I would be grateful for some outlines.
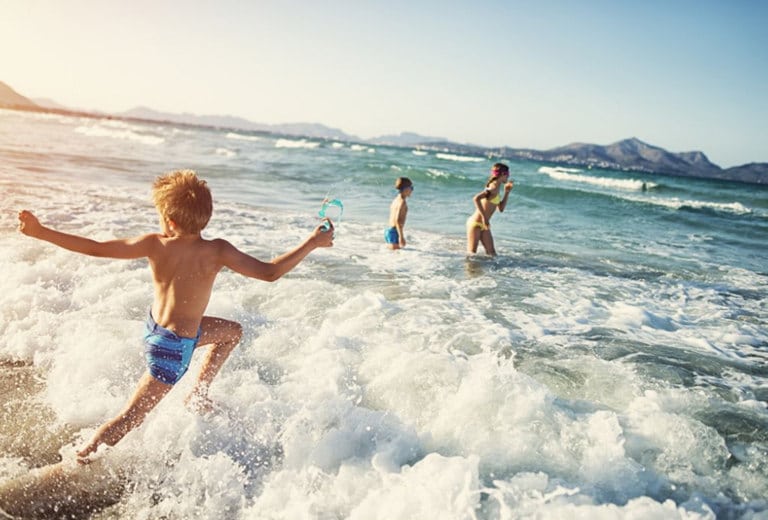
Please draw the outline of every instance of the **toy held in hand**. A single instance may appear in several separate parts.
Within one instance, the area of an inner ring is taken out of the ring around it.
[[[338,198],[331,199],[328,198],[324,199],[320,210],[317,215],[321,218],[327,218],[334,222],[336,226],[340,223],[343,212],[343,204]],[[323,230],[327,231],[331,228],[331,224],[326,220],[323,224]]]

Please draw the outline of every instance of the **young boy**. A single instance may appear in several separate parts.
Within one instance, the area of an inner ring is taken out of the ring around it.
[[[99,428],[91,441],[77,453],[79,461],[85,463],[101,444],[114,445],[129,432],[140,425],[147,415],[181,378],[187,370],[194,349],[201,346],[209,346],[194,389],[186,403],[201,412],[213,407],[208,397],[208,387],[242,336],[242,326],[236,322],[204,315],[216,276],[224,266],[245,276],[267,281],[276,280],[291,270],[316,247],[332,247],[333,227],[326,233],[319,227],[298,247],[268,262],[263,262],[241,251],[223,239],[205,240],[201,235],[212,214],[212,198],[208,186],[192,170],[178,170],[157,178],[153,186],[153,201],[159,213],[161,232],[130,238],[100,242],[54,230],[41,224],[31,212],[24,210],[19,213],[19,229],[23,234],[46,241],[71,251],[92,256],[125,259],[147,258],[153,275],[154,299],[146,324],[144,339],[148,371],[141,377],[134,393],[118,416],[108,421]]]
[[[385,232],[385,240],[389,248],[395,250],[406,246],[406,242],[403,229],[405,224],[408,209],[406,199],[413,193],[413,185],[410,179],[406,177],[399,177],[395,183],[395,188],[399,192],[392,202],[390,208],[389,227]]]

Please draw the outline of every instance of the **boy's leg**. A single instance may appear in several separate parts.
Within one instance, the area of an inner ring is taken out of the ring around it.
[[[212,407],[208,395],[208,389],[212,381],[223,365],[234,348],[239,342],[242,336],[242,326],[236,322],[219,318],[204,316],[201,322],[202,333],[197,348],[209,347],[202,364],[196,385],[191,395],[186,400],[187,405],[199,411],[209,411]]]
[[[157,404],[173,387],[156,379],[146,372],[141,378],[133,395],[119,415],[104,424],[99,428],[90,442],[77,453],[78,457],[84,461],[88,455],[96,451],[100,444],[114,445],[129,432],[140,425],[148,414]]]

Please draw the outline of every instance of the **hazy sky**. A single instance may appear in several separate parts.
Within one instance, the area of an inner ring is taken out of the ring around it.
[[[141,105],[162,111],[239,116],[262,123],[319,122],[364,138],[406,131],[488,146],[504,145],[545,149],[578,141],[605,144],[632,136],[675,152],[701,150],[722,167],[752,162],[768,162],[768,0],[527,1],[453,0],[220,0],[208,2],[185,0],[0,0],[0,79],[28,98],[46,97],[70,107],[119,112]]]

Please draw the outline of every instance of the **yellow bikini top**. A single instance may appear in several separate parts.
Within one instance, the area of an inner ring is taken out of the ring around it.
[[[490,196],[491,190],[486,190],[489,191],[488,201],[496,205],[499,205],[502,200],[502,197],[500,193],[502,191],[499,189],[496,194],[492,199]]]

